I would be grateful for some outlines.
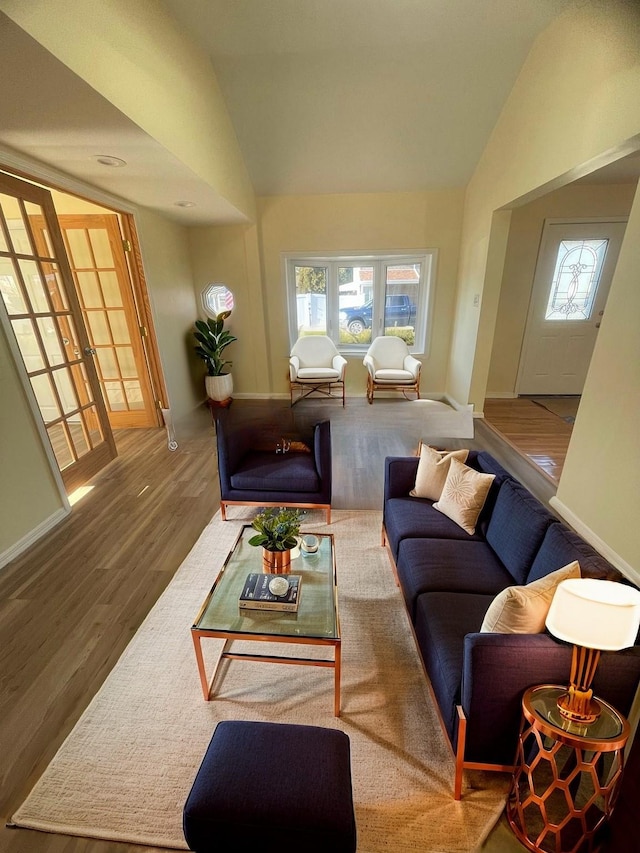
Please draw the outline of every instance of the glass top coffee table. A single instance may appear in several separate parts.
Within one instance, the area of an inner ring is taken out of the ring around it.
[[[249,573],[262,573],[262,548],[248,545],[248,540],[255,532],[250,525],[244,525],[235,543],[200,610],[191,629],[198,669],[204,697],[208,702],[212,697],[212,687],[221,663],[224,659],[246,660],[334,668],[334,715],[340,716],[340,690],[341,642],[337,595],[337,581],[333,535],[318,533],[319,545],[317,553],[298,557],[291,562],[291,573],[302,577],[297,613],[272,610],[240,610],[239,598]],[[230,646],[239,641],[245,641],[334,647],[333,660],[270,654],[249,654],[232,651]],[[200,640],[208,638],[224,639],[224,645],[211,679],[207,678]]]

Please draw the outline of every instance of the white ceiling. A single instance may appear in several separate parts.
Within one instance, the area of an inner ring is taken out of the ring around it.
[[[553,17],[578,0],[322,0],[156,0],[165,4],[179,26],[207,49],[218,78],[257,194],[411,191],[466,185],[535,36]],[[132,203],[147,206],[187,225],[242,221],[237,211],[213,189],[4,15],[0,13],[0,144]],[[103,153],[127,160],[126,169],[104,168],[93,159]],[[628,165],[618,167],[613,180],[631,180]],[[187,199],[197,204],[191,209],[178,208],[175,202]],[[628,159],[636,178],[640,164],[638,157]],[[582,180],[607,180],[605,173]]]
[[[336,0],[163,0],[184,29],[208,51],[224,95],[257,194],[406,191],[466,185],[537,33],[572,2],[567,0]]]

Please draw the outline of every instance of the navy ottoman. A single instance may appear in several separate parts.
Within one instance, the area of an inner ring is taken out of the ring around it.
[[[264,853],[353,853],[356,849],[356,829],[352,798],[349,737],[341,731],[312,726],[246,721],[224,721],[217,725],[184,807],[183,816],[184,835],[190,850],[200,853],[232,853],[254,848]]]

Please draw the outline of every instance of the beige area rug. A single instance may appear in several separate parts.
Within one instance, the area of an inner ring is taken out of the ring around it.
[[[218,514],[208,526],[23,805],[11,819],[20,827],[161,847],[186,849],[181,826],[182,808],[217,721],[227,719],[269,720],[340,728],[351,740],[354,800],[360,853],[431,851],[438,853],[470,853],[478,848],[502,812],[506,791],[505,777],[500,774],[470,773],[462,802],[452,800],[454,761],[435,715],[399,591],[395,585],[386,552],[380,545],[380,512],[334,511],[332,525],[327,527],[318,513],[310,514],[304,529],[335,534],[343,646],[342,717],[333,717],[333,671],[316,667],[286,666],[244,661],[225,661],[215,687],[216,700],[203,701],[189,629],[243,521],[250,520],[252,513],[236,507],[233,521],[222,522]],[[202,641],[210,669],[220,649],[219,640]]]

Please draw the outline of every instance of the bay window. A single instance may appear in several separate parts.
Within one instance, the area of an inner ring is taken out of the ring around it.
[[[366,351],[372,340],[379,335],[398,335],[404,339],[413,353],[424,354],[428,348],[431,295],[436,255],[435,250],[425,250],[415,253],[316,256],[288,254],[284,257],[291,347],[300,336],[319,334],[328,335],[341,351],[352,352]]]

